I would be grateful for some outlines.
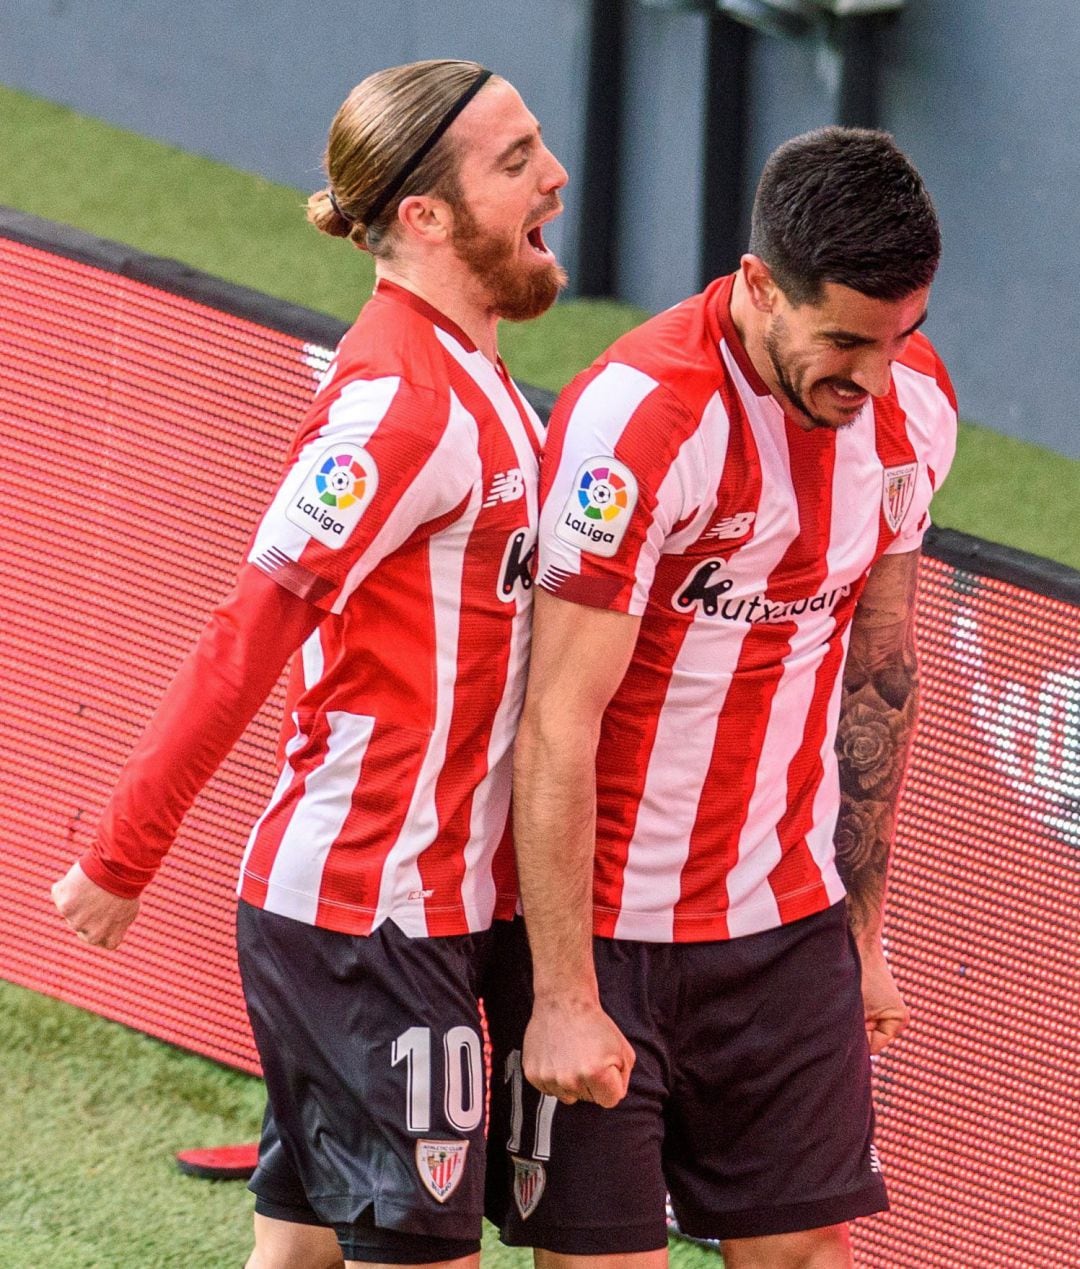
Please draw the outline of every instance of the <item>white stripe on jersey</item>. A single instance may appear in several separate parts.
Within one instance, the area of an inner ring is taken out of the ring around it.
[[[740,837],[738,859],[727,875],[729,936],[736,937],[780,924],[779,909],[768,878],[783,854],[775,827],[762,838],[753,835],[764,824],[777,825],[788,808],[788,771],[803,741],[803,725],[810,715],[815,682],[815,671],[824,659],[826,645],[817,646],[811,659],[802,661],[799,675],[792,675],[788,667],[791,657],[787,658],[769,712],[760,758],[746,818],[746,828]]]
[[[575,452],[584,458],[613,453],[627,421],[647,396],[657,388],[657,381],[635,368],[619,363],[611,363],[584,389],[574,408],[575,425],[580,420],[586,439],[575,445]],[[541,537],[548,540],[553,536],[554,522],[560,515],[572,493],[579,460],[575,463],[560,462],[553,484],[546,498],[540,532]],[[581,549],[567,544],[560,544],[560,552],[572,573],[580,570]]]
[[[289,759],[294,752],[306,742],[306,736],[301,732],[298,719],[294,712],[292,718],[296,730],[287,743],[284,750],[285,759],[273,792],[267,806],[252,828],[243,855],[237,885],[237,894],[241,892],[248,860],[263,823],[282,798],[292,782],[293,772]]]
[[[311,540],[311,535],[288,519],[285,512],[308,477],[313,465],[331,444],[338,440],[364,446],[389,410],[401,383],[400,376],[389,376],[380,379],[357,381],[345,385],[340,396],[330,407],[326,425],[301,448],[259,526],[248,557],[253,563],[267,552],[282,553],[297,561]]]
[[[325,666],[325,660],[320,629],[317,628],[304,642],[301,648],[301,654],[303,670],[303,680],[305,688],[309,688],[323,677]]]
[[[933,492],[928,468],[932,467],[939,483],[951,465],[956,445],[955,415],[934,378],[920,373],[909,366],[893,363],[893,380],[898,403],[907,416],[907,431],[917,453],[921,451],[926,454],[926,461],[919,464],[916,489],[908,513],[895,540],[885,552],[895,554],[914,549],[920,544],[925,525],[919,527],[922,518],[917,509],[928,504]]]
[[[454,397],[447,424],[434,450],[410,486],[410,492],[422,481],[425,488],[439,489],[441,505],[437,514],[449,512],[464,499],[480,476],[481,464],[477,448],[477,428],[474,420]],[[352,594],[374,568],[402,545],[417,528],[415,507],[406,494],[398,506],[389,511],[366,551],[349,571],[332,609],[334,613],[341,613]]]
[[[322,762],[306,774],[303,794],[286,827],[271,867],[264,906],[267,910],[313,924],[319,904],[319,881],[332,844],[338,836],[352,807],[353,795],[375,724],[374,718],[341,711],[330,711],[325,715],[329,730],[326,753]]]
[[[431,575],[439,581],[431,586],[435,641],[435,715],[429,739],[402,830],[385,860],[373,928],[390,918],[408,937],[426,937],[428,930],[423,901],[408,897],[424,893],[418,856],[435,840],[439,826],[435,794],[438,778],[444,764],[454,704],[465,544],[482,506],[482,482],[476,481],[466,512],[451,525],[428,539],[428,565]],[[458,452],[458,464],[463,454],[477,455],[479,440],[478,425],[452,391],[450,395],[450,420],[444,436],[468,437]]]
[[[674,909],[680,895],[682,869],[688,856],[690,839],[698,812],[701,789],[711,765],[716,733],[716,715],[723,703],[738,651],[737,644],[722,649],[711,647],[704,641],[696,641],[691,648],[684,646],[666,692],[627,857],[621,905],[614,937],[664,942],[673,939]],[[723,676],[715,697],[705,698],[694,672],[694,658],[705,656],[709,675]],[[726,651],[736,653],[731,665],[722,665]],[[658,762],[658,755],[670,755],[669,763]]]
[[[490,824],[506,822],[511,794],[508,767],[512,761],[512,746],[523,702],[531,636],[528,611],[531,607],[531,594],[524,604],[519,600],[519,612],[512,624],[506,686],[494,718],[487,751],[487,773],[475,789],[471,809],[469,838],[464,847],[465,869],[460,896],[471,928],[480,928],[495,902],[495,888],[491,870],[476,866],[490,850]],[[537,456],[507,386],[490,362],[480,352],[467,353],[457,341],[440,331],[436,332],[441,343],[472,377],[495,406],[515,452],[520,470],[531,477],[524,482],[528,524],[535,524],[538,517]],[[537,441],[543,443],[543,428],[531,406],[522,397],[522,403]]]
[[[446,349],[478,385],[496,410],[517,457],[520,471],[528,477],[524,483],[528,525],[535,524],[538,518],[538,481],[539,461],[516,406],[507,386],[493,365],[479,351],[469,353],[452,337],[437,328],[436,336]],[[531,406],[522,396],[521,401],[537,442],[543,445],[543,427]]]
[[[669,535],[664,543],[665,553],[678,553],[697,540],[712,518],[717,506],[720,478],[708,479],[708,473],[720,470],[722,475],[723,464],[717,464],[711,455],[725,455],[729,444],[730,422],[720,394],[716,392],[705,406],[698,426],[687,438],[669,474],[669,478],[677,469],[682,480],[696,481],[696,487],[689,489],[683,504],[688,508],[698,506],[689,522],[677,532]],[[700,448],[702,452],[700,461],[682,462],[689,447]],[[661,486],[661,498],[662,502],[667,489]]]

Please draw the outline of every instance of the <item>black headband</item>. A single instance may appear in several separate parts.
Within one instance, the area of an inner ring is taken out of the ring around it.
[[[370,226],[383,211],[408,178],[422,162],[460,114],[494,73],[483,68],[445,114],[427,139],[409,158],[397,175],[368,208],[362,219],[365,226]]]
[[[327,191],[332,208],[340,218],[351,224],[355,222],[354,218],[346,213],[342,208],[339,203],[332,188]]]

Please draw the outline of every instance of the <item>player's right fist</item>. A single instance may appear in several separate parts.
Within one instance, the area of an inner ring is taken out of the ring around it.
[[[52,885],[51,894],[56,908],[79,937],[88,944],[111,950],[116,948],[139,911],[140,899],[123,898],[110,893],[89,879],[77,861],[63,877]]]

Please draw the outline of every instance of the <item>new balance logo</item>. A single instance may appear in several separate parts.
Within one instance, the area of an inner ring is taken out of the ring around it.
[[[744,512],[722,518],[706,530],[702,535],[702,539],[725,540],[735,540],[743,537],[749,532],[755,521],[756,517],[756,512]]]
[[[511,503],[522,497],[525,491],[525,481],[522,471],[518,468],[513,468],[506,471],[495,474],[488,495],[482,504],[484,508],[489,508],[501,503]]]

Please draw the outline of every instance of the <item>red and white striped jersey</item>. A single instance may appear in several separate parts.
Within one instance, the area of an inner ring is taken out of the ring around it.
[[[947,471],[955,448],[956,404],[944,367],[926,339],[916,334],[893,371],[891,391],[867,404],[849,428],[804,430],[786,417],[748,358],[730,321],[730,276],[622,338],[564,392],[553,415],[542,469],[538,583],[561,599],[641,616],[640,634],[627,674],[605,713],[598,753],[595,929],[599,935],[650,941],[699,941],[739,936],[784,924],[830,906],[845,893],[833,859],[840,786],[834,746],[850,620],[869,569],[883,553],[914,551],[922,542],[932,493]]]
[[[510,753],[521,704],[529,648],[530,560],[535,540],[541,424],[503,368],[491,365],[464,333],[414,294],[383,282],[341,344],[291,449],[283,481],[255,535],[248,560],[283,585],[329,612],[303,647],[290,692],[284,768],[267,809],[252,830],[243,861],[238,893],[250,904],[329,929],[364,935],[388,918],[411,936],[453,935],[487,928],[495,912],[511,915],[515,900],[508,830]]]

